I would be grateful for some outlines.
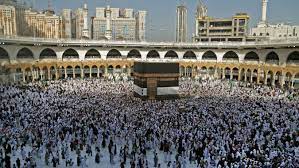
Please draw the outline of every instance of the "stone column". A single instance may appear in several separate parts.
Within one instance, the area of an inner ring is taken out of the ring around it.
[[[216,67],[214,69],[214,78],[217,79],[218,79],[218,75],[217,71],[218,71]]]
[[[260,69],[258,69],[257,74],[257,84],[261,83],[260,82]]]
[[[67,69],[66,68],[64,69],[65,73],[64,71],[65,75],[65,79],[67,79]]]
[[[233,70],[231,68],[230,73],[230,80],[234,79],[233,78]]]
[[[253,70],[251,70],[250,73],[250,83],[253,83]]]
[[[81,79],[85,78],[85,69],[84,68],[80,68],[81,72],[80,74],[81,78]]]
[[[51,80],[52,79],[51,74],[51,70],[48,69],[48,80]]]
[[[281,87],[283,87],[285,85],[285,81],[286,73],[283,72],[280,79],[280,83],[279,81]]]
[[[26,80],[25,73],[26,72],[22,71],[23,75],[23,81],[25,84]]]
[[[55,77],[57,81],[59,78],[59,74],[57,68],[55,68]]]
[[[75,78],[75,68],[72,68],[73,72],[73,78]]]
[[[108,75],[108,66],[105,67],[104,75],[103,76],[107,77]]]
[[[268,75],[265,71],[264,73],[264,85],[267,85],[267,81]]]
[[[241,81],[241,71],[243,71],[239,69],[238,74],[238,81]]]
[[[14,72],[13,77],[14,82],[16,82],[16,72]]]
[[[97,78],[99,78],[99,72],[100,74],[99,70],[100,71],[98,66],[97,69]]]
[[[294,86],[294,83],[295,75],[293,75],[291,79],[291,88],[295,87]]]
[[[225,69],[222,69],[222,79],[225,79]]]
[[[34,71],[32,69],[30,72],[31,74],[32,82],[36,81],[35,80],[34,75]]]
[[[91,79],[92,77],[92,68],[90,68],[90,75],[89,73]]]
[[[275,79],[276,77],[274,73],[271,77],[271,86],[275,86]]]
[[[130,66],[127,70],[128,76],[131,76],[131,68]]]

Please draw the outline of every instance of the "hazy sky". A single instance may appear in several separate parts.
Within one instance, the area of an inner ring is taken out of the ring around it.
[[[194,20],[196,7],[198,0],[126,0],[53,0],[52,5],[58,14],[62,8],[69,8],[74,9],[82,6],[85,1],[88,3],[90,17],[95,14],[95,7],[100,7],[108,4],[112,7],[127,8],[132,8],[136,10],[144,10],[148,11],[147,22],[147,40],[164,41],[173,41],[175,37],[176,6],[182,1],[186,4],[188,11],[188,34],[190,39],[194,32],[195,22]],[[251,18],[250,22],[250,26],[255,26],[260,19],[261,11],[261,0],[203,0],[208,7],[208,15],[214,17],[229,17],[238,12],[245,12],[249,14]],[[268,16],[268,20],[272,23],[284,22],[299,25],[299,11],[298,13],[299,0],[269,0]],[[43,9],[47,8],[48,4],[47,0],[31,0],[35,2],[35,6],[39,9]]]

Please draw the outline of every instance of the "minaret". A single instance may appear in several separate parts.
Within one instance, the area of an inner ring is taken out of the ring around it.
[[[112,37],[111,24],[111,10],[109,5],[108,4],[106,11],[106,27],[105,36],[109,41]]]
[[[258,26],[259,27],[267,27],[267,10],[268,0],[262,0],[262,17],[260,22]]]
[[[203,0],[199,0],[197,7],[196,13],[195,24],[196,25],[195,36],[198,36],[199,34],[199,27],[198,23],[199,21],[197,20],[202,19],[203,19],[208,16],[207,15],[208,10],[206,5],[203,5],[205,4],[201,1]]]
[[[86,2],[83,7],[83,27],[82,36],[85,37],[89,38],[89,34],[88,23],[88,8]]]
[[[176,32],[176,42],[180,43],[181,42],[187,42],[187,10],[186,6],[182,5],[178,5],[180,6],[177,6],[177,10],[176,11],[177,15]]]

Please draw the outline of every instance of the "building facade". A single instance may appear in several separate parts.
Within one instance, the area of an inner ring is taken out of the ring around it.
[[[113,40],[144,41],[145,39],[145,25],[146,11],[138,11],[135,15],[133,9],[110,8],[110,5],[105,8],[96,8],[96,16],[92,18],[92,38],[98,40],[102,39]]]
[[[281,87],[292,87],[299,83],[299,40],[268,41],[267,43],[259,42],[246,42],[224,43],[220,42],[202,43],[184,43],[180,44],[176,43],[161,43],[133,42],[127,41],[126,43],[113,41],[78,40],[66,41],[62,43],[54,39],[50,40],[26,38],[19,39],[18,37],[6,39],[0,37],[2,44],[0,44],[0,68],[5,69],[5,72],[9,72],[9,77],[4,78],[17,82],[26,82],[40,80],[50,80],[70,78],[95,78],[104,77],[108,78],[112,76],[123,75],[131,75],[134,61],[157,62],[175,62],[179,63],[180,69],[180,76],[184,77],[197,79],[201,78],[222,79],[227,79]]]
[[[294,38],[298,38],[299,36],[299,26],[295,26],[287,24],[269,24],[267,18],[268,0],[262,0],[262,16],[260,21],[257,26],[251,29],[250,35],[254,37],[266,39],[277,39]]]
[[[88,11],[87,4],[85,4],[84,3],[83,8],[77,8],[79,9],[75,10],[74,15],[72,21],[74,23],[72,23],[74,34],[74,38],[80,39],[85,38],[90,38],[88,16]]]
[[[193,37],[193,41],[198,42],[224,41],[243,41],[247,40],[246,36],[247,37],[249,33],[248,30],[248,25],[250,17],[245,13],[238,13],[231,18],[217,18],[209,17],[207,14],[207,7],[202,3],[200,3],[197,8],[196,17],[195,21],[196,25],[195,36]]]
[[[72,38],[72,13],[71,9],[63,9],[62,12],[62,25],[63,23],[62,27],[63,37],[66,38]]]
[[[146,31],[146,18],[147,12],[145,11],[139,11],[135,14],[136,20],[136,33],[135,37],[137,41],[145,41],[146,39],[146,35],[145,37]]]
[[[16,11],[14,6],[0,5],[0,35],[7,36],[16,36],[17,34],[16,14]]]
[[[62,21],[61,17],[56,15],[51,11],[40,12],[30,9],[26,10],[25,11],[25,24],[22,29],[24,30],[23,33],[24,36],[36,37],[41,38],[45,38],[58,39],[62,37]]]
[[[176,12],[177,16],[176,27],[176,42],[187,42],[187,9],[184,5],[180,5],[179,7],[178,5]]]
[[[294,38],[298,38],[299,36],[299,26],[295,26],[286,24],[277,24],[275,25],[267,24],[267,26],[263,27],[256,27],[251,29],[251,36],[255,37],[264,38],[277,39]]]

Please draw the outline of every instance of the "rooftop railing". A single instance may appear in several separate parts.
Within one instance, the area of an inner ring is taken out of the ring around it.
[[[163,42],[131,41],[107,41],[103,40],[81,39],[56,39],[38,38],[30,37],[10,36],[0,36],[0,40],[1,40],[0,44],[5,44],[5,42],[11,42],[15,41],[27,43],[32,43],[35,45],[40,45],[40,43],[54,43],[63,46],[71,45],[72,44],[79,44],[83,46],[96,45],[102,45],[106,46],[113,45],[133,45],[150,46],[154,46],[177,47],[191,47],[220,46],[244,46],[267,45],[273,45],[288,44],[292,47],[292,44],[299,44],[299,37],[288,38],[280,39],[270,39],[263,41],[256,41],[228,42],[195,42],[191,43],[189,42],[185,43],[167,42]]]

